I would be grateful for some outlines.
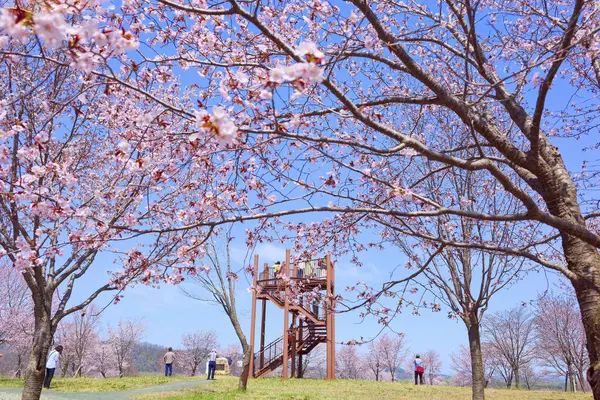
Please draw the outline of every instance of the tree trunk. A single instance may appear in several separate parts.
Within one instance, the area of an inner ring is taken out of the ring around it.
[[[239,389],[246,391],[247,387],[247,383],[249,378],[250,372],[250,360],[253,355],[251,351],[251,347],[247,344],[244,346],[242,346],[243,350],[243,360],[241,374],[240,372]]]
[[[22,362],[23,362],[22,358],[23,358],[21,354],[18,354],[17,361],[17,369],[15,373],[15,377],[17,378],[21,378],[22,376]]]
[[[586,342],[590,360],[590,367],[587,373],[587,378],[591,386],[595,400],[600,400],[600,290],[600,280],[599,276],[600,264],[600,256],[595,248],[587,245],[581,246],[572,246],[574,249],[569,248],[566,252],[570,270],[572,262],[576,262],[580,270],[579,275],[583,275],[587,278],[581,278],[577,282],[573,282],[581,313],[586,335],[587,343]],[[588,251],[580,251],[582,246]],[[570,258],[576,256],[575,260]],[[573,243],[571,239],[568,243]]]
[[[39,318],[36,318],[33,338],[32,343],[32,348],[29,357],[25,377],[24,387],[22,395],[22,400],[39,400],[41,394],[45,373],[46,358],[51,344],[53,334],[50,320],[46,313],[38,309],[35,316],[43,315]]]
[[[519,372],[519,367],[518,365],[514,367],[514,371],[513,375],[516,389],[520,389]]]
[[[480,328],[479,323],[475,318],[471,318],[468,328],[469,349],[470,349],[472,372],[472,400],[485,400],[485,377],[482,353],[481,348]]]
[[[570,389],[571,392],[576,392],[575,382],[574,377],[574,373],[571,365],[569,365],[567,371],[569,379]]]
[[[197,368],[197,365],[193,365],[191,372],[191,375],[189,376],[193,376],[191,377],[195,376]]]
[[[600,255],[596,247],[565,233],[561,233],[562,246],[568,269],[576,275],[570,277],[577,297],[585,330],[590,364],[587,375],[595,400],[600,400]],[[586,222],[582,214],[578,198],[577,190],[571,179],[558,150],[548,143],[541,151],[545,164],[539,163],[540,172],[538,176],[541,184],[539,192],[542,196],[551,214],[575,224],[586,227]]]
[[[584,374],[582,370],[579,368],[577,368],[577,380],[581,392],[585,392],[586,391]]]
[[[241,327],[235,310],[232,310],[228,315],[236,333],[241,344],[243,353],[243,357],[242,370],[240,374],[240,378],[238,388],[244,391],[247,389],[247,383],[251,372],[250,369],[250,361],[253,356],[251,348]]]

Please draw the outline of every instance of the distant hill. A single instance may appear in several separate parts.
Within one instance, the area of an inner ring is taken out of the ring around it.
[[[140,374],[149,373],[155,373],[162,372],[163,365],[162,358],[166,350],[164,346],[154,344],[145,342],[139,342],[136,346],[133,352],[133,356],[136,369]]]

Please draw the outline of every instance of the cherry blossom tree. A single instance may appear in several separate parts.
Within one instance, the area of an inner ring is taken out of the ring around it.
[[[210,351],[218,347],[218,339],[216,331],[198,331],[192,333],[184,334],[182,337],[182,342],[184,349],[181,362],[184,368],[189,372],[190,376],[195,376],[197,372],[198,367],[202,365],[207,359]]]
[[[237,214],[233,219],[282,216],[302,212],[325,212],[320,224],[294,223],[287,224],[309,246],[335,242],[335,251],[346,252],[370,247],[353,239],[367,228],[379,228],[384,236],[391,230],[419,234],[433,243],[523,257],[567,276],[576,292],[587,337],[590,366],[587,374],[596,399],[600,399],[600,330],[598,326],[600,263],[594,167],[585,162],[580,172],[561,156],[581,142],[592,154],[597,151],[594,139],[598,116],[596,95],[600,79],[597,32],[599,10],[592,1],[496,1],[478,2],[441,0],[425,4],[387,1],[287,1],[270,4],[249,0],[174,2],[167,0],[133,0],[119,3],[107,11],[91,2],[78,7],[62,2],[51,8],[34,8],[28,2],[2,12],[2,54],[18,60],[42,60],[46,65],[67,66],[108,80],[113,88],[124,87],[178,115],[195,118],[202,130],[216,131],[224,142],[240,136],[240,147],[256,155],[254,173],[241,172],[240,180],[257,193],[249,216]],[[471,171],[483,180],[496,183],[486,189],[504,192],[518,203],[518,211],[508,214],[466,209],[467,201],[448,198],[441,203],[432,200],[423,185],[430,177],[456,170]],[[451,215],[486,222],[497,221],[510,223],[522,234],[513,242],[475,241],[431,236],[411,228],[412,221]],[[180,70],[196,78],[188,84],[195,92],[183,97],[200,101],[201,106],[181,104],[168,90],[155,92],[145,87],[149,75],[158,82],[172,82]],[[427,159],[435,167],[427,170],[412,168],[414,160]],[[135,57],[127,57],[122,51],[138,47],[139,39],[145,42]],[[225,106],[209,114],[204,105],[213,101]],[[270,227],[266,221],[262,231],[248,233],[251,241]],[[34,50],[10,49],[18,43]]]
[[[381,348],[382,344],[380,338],[377,338],[369,343],[367,353],[363,357],[363,363],[367,369],[369,369],[372,373],[375,381],[380,381],[380,376],[384,369],[384,363],[382,357],[383,349]]]
[[[535,321],[538,339],[536,355],[545,367],[554,371],[556,375],[564,377],[564,390],[568,391],[569,385],[573,391],[576,387],[582,391],[586,390],[585,372],[587,368],[588,357],[585,346],[585,334],[576,301],[572,296],[548,294],[539,298],[536,306]]]
[[[70,374],[75,377],[83,376],[87,371],[88,366],[92,363],[92,356],[95,347],[99,345],[100,337],[98,330],[100,321],[98,310],[94,305],[90,305],[84,311],[72,314],[70,318],[62,321],[57,330],[55,337],[56,343],[60,343],[64,349],[61,355],[61,371],[63,378],[68,373],[70,368]]]
[[[452,362],[451,367],[455,374],[453,377],[454,384],[461,386],[472,386],[472,380],[473,378],[471,362],[472,362],[469,348],[463,345],[461,345],[458,351],[452,354],[451,357]],[[490,356],[489,348],[485,343],[482,347],[482,352],[485,377],[485,388],[492,382],[493,376],[496,371],[496,368]]]
[[[60,344],[64,347],[66,347],[61,354],[59,366],[58,364],[57,367],[62,378],[66,377],[69,372],[73,376],[75,372],[75,350],[73,345],[75,341],[74,336],[75,327],[73,321],[62,320],[64,321],[58,327],[54,335],[55,344]]]
[[[520,372],[522,377],[522,381],[523,381],[527,390],[532,390],[534,387],[540,380],[542,374],[536,367],[533,361],[528,363],[521,367]]]
[[[215,304],[222,308],[229,319],[242,347],[243,363],[239,384],[240,389],[245,390],[250,374],[251,348],[238,318],[236,301],[237,297],[236,285],[240,277],[244,272],[243,268],[235,268],[232,264],[230,249],[230,245],[232,238],[228,230],[224,235],[224,245],[220,247],[216,245],[215,240],[210,240],[204,260],[205,264],[200,267],[201,272],[193,276],[192,281],[195,287],[200,290],[181,288],[188,297],[198,300]]]
[[[114,355],[118,371],[119,377],[124,377],[127,366],[131,363],[135,344],[141,340],[146,330],[145,324],[141,321],[137,320],[124,320],[118,322],[116,326],[108,326],[108,339],[107,341]]]
[[[496,354],[501,357],[507,362],[511,369],[516,388],[520,388],[520,368],[530,363],[535,356],[536,350],[536,339],[535,322],[532,313],[522,305],[507,311],[502,311],[490,314],[484,319],[483,335],[486,341]]]
[[[232,343],[227,346],[219,352],[231,360],[230,371],[231,375],[236,376],[240,376],[242,373],[244,368],[243,364],[244,358],[244,352],[239,344]],[[242,366],[240,368],[240,362],[242,362]]]
[[[358,353],[357,346],[351,345],[343,345],[336,354],[336,366],[337,376],[342,379],[361,379],[363,376],[363,367],[361,364],[361,358]]]
[[[26,284],[20,273],[13,268],[8,263],[0,262],[0,345],[7,346],[14,361],[11,372],[16,377],[21,378],[24,371],[25,361],[29,352],[34,328],[34,321],[31,315],[30,310],[31,302],[28,296],[28,292]]]
[[[487,348],[487,359],[491,369],[495,371],[496,376],[498,375],[502,378],[507,389],[509,389],[512,387],[514,378],[514,371],[511,365],[507,359],[503,354],[498,348],[493,346],[486,342],[481,344]]]
[[[24,277],[32,301],[29,313],[35,319],[23,399],[38,399],[41,391],[46,355],[60,321],[70,314],[80,312],[104,292],[113,292],[112,299],[117,302],[126,286],[133,282],[154,285],[162,282],[179,283],[186,272],[194,270],[193,261],[200,253],[208,233],[194,227],[194,234],[163,232],[164,227],[172,228],[202,219],[214,223],[225,204],[237,197],[228,185],[217,185],[218,177],[228,175],[223,141],[219,134],[231,129],[227,117],[221,114],[216,119],[200,110],[197,119],[186,120],[124,86],[114,85],[103,77],[78,71],[81,55],[69,61],[70,56],[42,48],[57,38],[35,30],[43,44],[12,39],[7,43],[4,35],[0,59],[1,134],[0,139],[0,219],[5,228],[0,236],[0,256]],[[60,36],[65,24],[59,9],[36,17],[18,8],[2,10],[0,29],[13,36],[38,24]],[[72,300],[73,291],[101,253],[114,259],[116,267],[107,278],[75,304]],[[191,98],[178,96],[177,82],[161,83],[148,76],[144,79],[148,93],[172,91],[172,100],[192,103]],[[119,30],[112,33],[118,42],[105,45],[125,48],[133,37]],[[144,241],[137,240],[143,233],[133,231],[135,227],[150,230]],[[89,40],[88,33],[81,32],[78,40]]]
[[[100,343],[92,349],[92,361],[88,371],[90,373],[96,373],[104,378],[116,376],[119,376],[119,372],[117,368],[117,359],[113,348],[109,342]]]
[[[408,350],[406,346],[404,335],[395,333],[392,334],[386,333],[379,338],[379,348],[381,351],[381,358],[383,363],[383,367],[389,372],[392,383],[396,380],[396,376],[404,361],[408,354]]]
[[[417,234],[410,236],[392,229],[390,237],[408,257],[407,268],[415,271],[410,276],[415,282],[405,279],[386,283],[381,290],[375,294],[375,298],[395,296],[413,306],[413,313],[418,314],[420,308],[431,308],[435,313],[442,310],[440,304],[446,306],[448,318],[459,318],[466,327],[472,359],[472,384],[473,398],[484,398],[485,376],[481,346],[481,322],[494,296],[520,278],[526,271],[523,258],[518,258],[472,248],[461,248],[431,245],[431,240],[424,240],[423,236],[431,237],[438,236],[446,240],[484,242],[511,243],[519,232],[514,232],[515,225],[498,222],[485,223],[462,217],[443,216],[432,220],[425,219],[411,225],[410,230]],[[468,171],[448,172],[444,177],[432,177],[425,184],[432,200],[441,203],[447,198],[454,198],[466,210],[477,212],[491,211],[495,214],[508,214],[515,211],[515,203],[510,197],[502,195],[487,196],[483,190],[486,185],[494,185],[495,181],[477,182],[476,175]],[[420,298],[417,302],[409,300],[404,294],[407,290]],[[370,310],[380,308],[378,303],[369,299],[366,307]],[[421,167],[431,170],[429,162]],[[393,286],[400,286],[400,290],[392,291]]]
[[[421,355],[425,368],[425,374],[429,381],[430,385],[433,385],[436,377],[440,374],[440,371],[443,364],[441,360],[440,355],[437,351],[433,350],[429,350]]]
[[[308,378],[313,378],[324,379],[326,376],[326,350],[324,345],[318,344],[313,350],[303,357],[302,368],[302,373],[303,377]]]

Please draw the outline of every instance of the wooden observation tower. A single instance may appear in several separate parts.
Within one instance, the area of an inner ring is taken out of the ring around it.
[[[259,259],[257,254],[254,258],[254,287],[252,303],[252,321],[250,342],[253,355],[250,365],[251,376],[255,378],[264,377],[282,365],[282,379],[290,377],[303,378],[302,359],[321,343],[325,343],[327,364],[326,379],[335,379],[335,333],[334,296],[334,271],[329,254],[321,259],[301,260],[291,265],[290,260],[290,249],[286,253],[286,258],[278,275],[265,262],[264,270],[259,272]],[[282,335],[268,344],[265,343],[265,336],[267,301],[272,303],[284,312]],[[262,305],[260,339],[260,346],[255,353],[257,303],[260,299]]]

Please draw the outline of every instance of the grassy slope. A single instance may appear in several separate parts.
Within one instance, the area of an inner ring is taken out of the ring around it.
[[[159,385],[174,381],[181,380],[200,379],[196,377],[193,378],[181,376],[174,376],[169,378],[162,376],[139,376],[137,377],[113,378],[99,379],[101,378],[54,378],[52,381],[52,388],[57,391],[66,392],[96,392],[119,391]],[[11,379],[0,376],[0,387],[23,387],[23,379]]]
[[[242,393],[236,390],[238,380],[230,378],[217,379],[213,384],[183,391],[141,396],[136,399],[191,400],[247,400],[264,399],[307,400],[415,400],[470,400],[471,393],[469,388],[434,386],[415,386],[405,382],[399,383],[339,380],[331,382],[320,380],[290,380],[283,382],[279,379],[259,379],[250,382],[247,393]],[[491,389],[486,391],[486,400],[592,400],[591,394],[569,393],[545,391],[526,391]]]

